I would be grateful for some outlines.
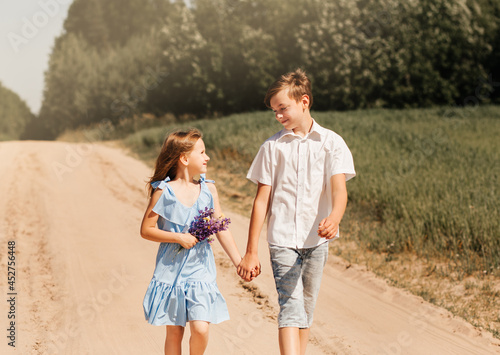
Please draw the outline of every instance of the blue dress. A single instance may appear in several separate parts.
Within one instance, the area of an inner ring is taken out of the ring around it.
[[[177,243],[161,243],[158,250],[155,270],[143,301],[145,316],[148,323],[155,325],[176,325],[185,326],[187,321],[200,320],[216,324],[229,319],[227,305],[216,283],[216,270],[213,252],[208,241],[198,242],[192,249],[184,249]],[[157,224],[159,229],[186,234],[195,216],[206,207],[213,208],[214,204],[212,195],[206,184],[204,174],[200,180],[200,194],[193,206],[187,207],[178,200],[168,183],[169,179],[153,182],[152,186],[163,190],[162,194],[152,210],[159,215]]]

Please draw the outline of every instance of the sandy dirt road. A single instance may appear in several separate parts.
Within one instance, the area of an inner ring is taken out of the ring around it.
[[[138,229],[147,201],[144,182],[151,171],[145,164],[128,156],[120,150],[96,144],[73,144],[58,142],[2,142],[0,146],[0,304],[1,354],[121,354],[162,354],[165,329],[146,324],[142,309],[142,299],[152,274],[158,244],[139,238]],[[477,330],[464,321],[401,290],[389,286],[381,279],[355,265],[348,268],[342,260],[331,255],[323,277],[308,354],[500,354],[500,342],[488,333]],[[212,327],[207,354],[278,354],[276,318],[277,310],[276,294],[268,260],[267,243],[263,234],[260,247],[263,274],[252,283],[242,283],[219,246],[215,242],[214,251],[218,267],[218,284],[229,305],[231,320]],[[248,219],[226,211],[232,219],[232,231],[242,253],[244,249]],[[8,262],[8,241],[15,241],[15,295],[11,295],[7,284]],[[15,349],[9,345],[9,312],[15,315]],[[187,331],[184,345],[187,350]]]

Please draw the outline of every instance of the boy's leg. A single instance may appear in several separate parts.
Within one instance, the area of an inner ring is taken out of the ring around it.
[[[300,349],[300,353],[301,355],[305,355],[306,349],[308,342],[309,338],[310,328],[305,328],[303,329],[299,329],[299,333]]]
[[[305,354],[305,350],[308,342],[309,333],[309,329],[313,321],[313,314],[320,287],[323,270],[328,258],[329,243],[327,242],[313,248],[311,248],[304,252],[304,257],[302,271],[303,294],[304,300],[304,305],[307,316],[308,325],[306,329],[301,329],[300,344],[301,350],[301,354]]]
[[[193,355],[203,354],[208,344],[209,327],[209,323],[205,321],[189,321],[190,327],[191,335],[189,343],[190,345],[190,354]]]
[[[314,248],[310,248],[304,255],[304,258],[302,272],[302,278],[304,289],[304,299],[305,309],[307,314],[308,324],[309,328],[312,324],[313,318],[313,314],[320,287],[324,266],[325,266],[328,258],[329,245],[328,241]]]
[[[182,340],[185,328],[181,326],[166,326],[166,337],[164,350],[166,354],[180,355],[182,350],[181,346],[182,344]]]
[[[279,329],[279,337],[280,355],[300,355],[300,339],[299,328],[295,327],[283,327]]]
[[[280,312],[278,316],[279,336],[279,341],[281,354],[288,355],[300,354],[300,333],[299,329],[308,327],[307,315],[304,306],[302,278],[302,258],[300,252],[294,249],[281,247],[270,245],[270,250],[271,262],[277,290],[279,298]]]
[[[309,328],[300,329],[293,327],[285,327],[283,328],[279,328],[279,339],[280,353],[283,355],[305,355],[307,345],[309,336]]]

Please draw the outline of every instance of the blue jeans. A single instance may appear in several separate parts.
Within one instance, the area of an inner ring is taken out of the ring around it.
[[[301,249],[296,249],[269,245],[271,261],[274,276],[279,299],[280,310],[278,318],[279,328],[288,327],[309,328],[312,324],[314,310],[319,291],[323,269],[326,263],[328,256],[328,247],[329,243],[326,242],[316,247]]]

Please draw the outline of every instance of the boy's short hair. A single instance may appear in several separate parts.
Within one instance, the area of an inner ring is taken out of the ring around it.
[[[305,72],[301,68],[297,68],[296,70],[283,75],[271,85],[268,89],[264,99],[265,105],[269,108],[271,108],[270,104],[271,98],[278,93],[283,90],[288,90],[288,95],[292,100],[293,98],[296,102],[300,101],[303,95],[309,95],[309,104],[308,108],[310,109],[313,103],[313,99],[311,87],[311,83]]]

